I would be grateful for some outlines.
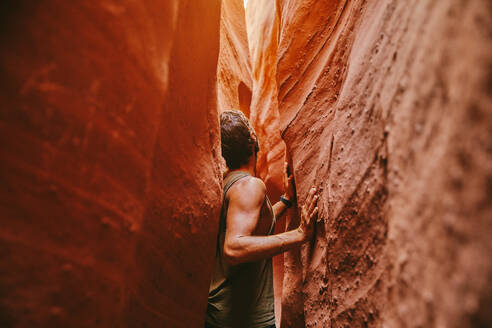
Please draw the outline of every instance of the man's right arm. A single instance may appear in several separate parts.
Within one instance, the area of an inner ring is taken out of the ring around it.
[[[312,238],[314,227],[314,219],[318,210],[316,206],[317,197],[315,188],[311,189],[306,201],[301,209],[301,225],[296,229],[275,235],[265,236],[254,236],[253,232],[257,226],[260,214],[260,210],[263,203],[266,192],[265,186],[256,179],[251,179],[241,187],[241,193],[237,190],[231,190],[229,201],[224,248],[225,259],[232,264],[236,264],[267,259],[301,244]]]

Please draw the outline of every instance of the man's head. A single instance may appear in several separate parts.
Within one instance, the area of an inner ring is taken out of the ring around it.
[[[229,110],[221,113],[220,118],[222,153],[223,156],[229,169],[233,170],[245,165],[249,162],[251,156],[259,151],[259,146],[255,132],[248,120],[242,112],[238,110]]]

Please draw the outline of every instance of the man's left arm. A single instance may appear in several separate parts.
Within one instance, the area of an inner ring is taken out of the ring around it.
[[[288,162],[285,162],[284,169],[284,177],[283,181],[284,183],[284,193],[282,196],[286,202],[291,204],[288,206],[285,202],[281,201],[276,202],[273,206],[273,211],[277,219],[281,217],[284,213],[285,214],[287,209],[291,207],[295,202],[295,190],[293,182],[293,177],[289,169]]]
[[[287,212],[285,211],[290,208],[290,207],[283,203],[285,202],[279,201],[273,205],[273,211],[275,215],[276,218],[278,219]],[[284,194],[283,197],[284,197],[290,201]]]

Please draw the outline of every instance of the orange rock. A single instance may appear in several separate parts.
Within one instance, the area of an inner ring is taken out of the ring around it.
[[[246,9],[248,37],[252,62],[253,96],[252,96],[250,120],[256,131],[260,141],[260,149],[257,162],[257,175],[263,179],[267,187],[268,195],[273,202],[277,201],[283,192],[283,173],[285,157],[285,144],[281,138],[280,132],[277,95],[278,91],[276,80],[276,68],[279,25],[275,1],[249,0]],[[283,254],[274,258],[273,264],[274,274],[274,286],[276,302],[275,309],[277,320],[281,317],[281,306],[283,271]],[[285,230],[285,218],[277,222],[275,232],[281,232]]]
[[[220,33],[220,48],[217,72],[217,79],[218,107],[220,112],[231,109],[240,109],[248,118],[250,115],[250,109],[252,93],[252,84],[250,58],[246,27],[245,18],[245,12],[242,0],[229,0],[222,2]]]
[[[492,287],[489,278],[492,272],[490,233],[492,168],[490,159],[492,120],[491,78],[492,50],[488,32],[491,28],[490,4],[484,0],[464,3],[458,0],[409,2],[283,0],[268,2],[248,0],[247,18],[253,75],[262,77],[253,79],[252,118],[269,118],[254,121],[265,131],[279,127],[293,162],[298,196],[301,203],[312,184],[320,190],[319,212],[324,221],[317,224],[316,241],[286,255],[283,291],[282,327],[406,326],[410,327],[491,325],[492,319],[487,309],[492,301]],[[261,164],[265,168],[275,164],[267,156]],[[270,91],[262,95],[256,91],[257,84]],[[286,224],[291,228],[298,224],[296,217]],[[275,136],[264,144],[278,144]],[[279,174],[273,170],[266,176]]]
[[[0,287],[2,295],[0,314],[1,327],[134,327],[138,326],[185,327],[202,327],[213,259],[221,196],[221,172],[217,163],[220,157],[218,121],[214,93],[219,43],[220,1],[68,1],[50,0],[41,3],[37,1],[7,2],[2,5],[2,24],[0,61],[2,92],[0,96],[0,151],[1,157],[0,182],[2,227],[0,237],[1,266]]]

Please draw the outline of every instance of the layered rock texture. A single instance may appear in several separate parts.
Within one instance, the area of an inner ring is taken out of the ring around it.
[[[202,327],[216,238],[220,202],[223,162],[220,155],[218,112],[237,107],[250,118],[261,141],[257,175],[264,179],[273,202],[282,193],[283,161],[291,161],[300,204],[313,184],[319,191],[320,219],[314,241],[275,260],[276,314],[281,327],[491,327],[492,287],[492,159],[492,6],[489,0],[460,0],[382,1],[249,0],[245,11],[242,0],[120,1],[5,0],[0,6],[0,84],[0,176],[1,212],[0,245],[0,327]],[[299,216],[293,215],[277,225],[277,231],[298,227]]]
[[[250,112],[252,93],[252,80],[249,49],[248,45],[245,15],[245,11],[242,1],[232,0],[222,1],[220,28],[220,46],[219,59],[217,69],[217,99],[219,113],[225,110],[236,109],[240,110],[248,117],[250,116]]]
[[[2,1],[0,69],[2,90],[0,97],[0,177],[1,211],[0,248],[0,327],[202,327],[215,244],[221,195],[220,149],[215,87],[219,42],[220,2],[207,0],[173,1]]]
[[[278,121],[271,124],[279,127],[293,164],[298,196],[301,203],[311,185],[318,187],[320,213],[324,221],[316,225],[316,240],[302,249],[286,253],[283,291],[282,327],[484,327],[492,324],[489,309],[492,303],[491,277],[492,189],[492,104],[491,100],[492,34],[492,9],[489,1],[347,1],[279,0],[274,4],[260,0],[249,0],[247,9],[250,49],[260,49],[261,57],[252,57],[252,71],[270,80],[254,80],[253,91],[259,83],[277,89],[277,106],[270,106],[272,95],[262,97],[253,92],[253,111],[259,111],[256,116],[278,116]],[[297,227],[298,218],[291,218],[288,227]],[[275,65],[265,65],[265,57]]]

